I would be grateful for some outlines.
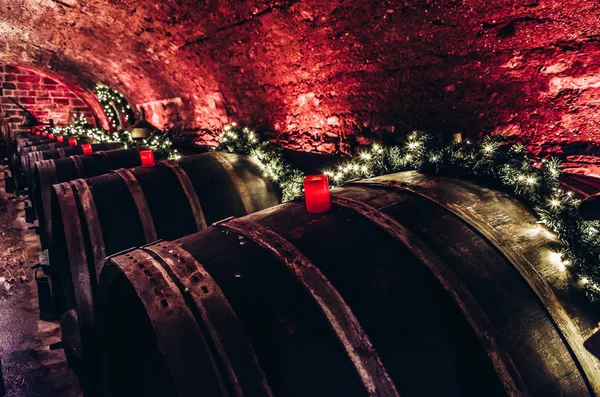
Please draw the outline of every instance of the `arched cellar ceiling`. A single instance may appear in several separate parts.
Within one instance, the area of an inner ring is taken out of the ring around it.
[[[357,135],[359,144],[373,138],[386,138],[417,128],[438,132],[488,133],[492,131],[517,135],[536,142],[600,141],[600,117],[596,108],[600,91],[599,4],[592,0],[564,2],[545,0],[491,2],[482,0],[464,1],[428,1],[306,0],[254,1],[46,0],[0,0],[0,39],[3,43],[0,61],[45,69],[85,88],[100,80],[123,92],[133,104],[145,105],[153,122],[199,130],[207,139],[226,122],[238,121],[273,131],[284,145],[305,150],[333,151],[350,135]]]

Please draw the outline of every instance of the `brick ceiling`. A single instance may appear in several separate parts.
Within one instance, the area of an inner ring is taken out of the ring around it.
[[[237,121],[267,130],[285,146],[312,151],[348,151],[348,144],[364,143],[374,138],[392,140],[415,127],[435,133],[461,132],[474,135],[493,132],[517,136],[534,144],[561,144],[600,141],[600,114],[596,109],[600,92],[599,9],[598,1],[451,1],[283,0],[277,1],[105,0],[0,0],[0,63],[29,66],[85,90],[99,80],[123,91],[132,103],[147,107],[151,120],[161,126],[179,126],[196,131],[208,141],[225,122]]]

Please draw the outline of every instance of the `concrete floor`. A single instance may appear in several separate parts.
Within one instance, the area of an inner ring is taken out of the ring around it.
[[[40,247],[38,238],[34,231],[28,229],[29,225],[24,220],[24,204],[21,198],[10,200],[4,189],[3,182],[0,178],[0,358],[7,397],[75,397],[81,395],[76,377],[69,370],[62,350],[50,350],[48,346],[61,340],[58,322],[39,321],[37,290],[33,272],[29,267],[39,262]],[[2,282],[1,276],[10,281],[9,285]],[[11,286],[7,292],[5,285]]]

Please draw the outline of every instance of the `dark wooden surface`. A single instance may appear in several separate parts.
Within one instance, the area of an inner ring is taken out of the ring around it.
[[[139,153],[136,149],[123,150],[117,149],[92,154],[91,156],[77,155],[62,159],[41,161],[36,164],[33,171],[30,188],[30,196],[39,223],[40,237],[43,249],[47,249],[48,235],[51,231],[50,205],[52,185],[80,178],[88,178],[104,174],[118,168],[131,168],[141,165]]]
[[[401,396],[494,395],[598,395],[599,363],[583,349],[581,337],[596,319],[578,304],[564,286],[565,275],[549,262],[548,255],[557,249],[557,238],[537,224],[533,213],[512,197],[462,181],[426,177],[413,173],[402,173],[375,179],[370,186],[357,184],[333,191],[334,203],[331,211],[321,214],[307,213],[301,200],[244,217],[240,224],[256,224],[286,240],[285,244],[240,230],[229,226],[233,220],[177,240],[175,244],[190,253],[228,300],[250,343],[275,395],[304,396],[344,396],[365,395],[365,385],[351,357],[344,352],[347,343],[333,327],[314,292],[290,272],[288,242],[318,269],[344,301],[361,326]],[[111,286],[104,286],[101,279],[99,288],[108,296],[120,294]],[[111,352],[114,358],[135,353],[124,347],[125,352]],[[113,338],[119,331],[118,324],[112,323]],[[382,185],[391,180],[396,186]]]
[[[156,237],[149,238],[144,228],[140,214],[144,214],[145,222],[150,222],[157,238],[174,239],[198,231],[204,224],[199,226],[191,206],[194,201],[189,199],[190,190],[182,188],[182,178],[171,169],[176,165],[157,162],[153,168],[135,167],[126,173],[134,178],[127,181],[116,172],[70,182],[77,207],[76,211],[61,212],[61,193],[56,184],[51,197],[52,239],[49,243],[50,265],[54,275],[60,275],[61,294],[65,309],[87,307],[93,303],[90,297],[96,287],[98,257],[108,255],[133,247],[152,242]],[[276,205],[279,201],[280,194],[277,187],[263,178],[258,166],[243,156],[211,153],[183,158],[177,165],[188,178],[207,224],[229,216],[244,216],[249,208],[258,210]],[[73,286],[81,279],[75,275],[88,272],[90,284],[85,293],[79,294]],[[73,250],[69,235],[76,239],[80,233],[84,241],[85,251]],[[90,196],[84,200],[81,194],[86,188]],[[85,328],[94,324],[80,324]]]

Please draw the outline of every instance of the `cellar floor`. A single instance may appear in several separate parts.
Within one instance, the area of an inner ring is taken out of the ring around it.
[[[29,225],[24,220],[24,204],[21,198],[9,199],[10,195],[5,192],[3,180],[0,179],[0,358],[7,397],[75,397],[81,395],[76,377],[68,370],[63,350],[50,350],[48,346],[61,340],[58,322],[39,321],[37,290],[33,271],[29,268],[39,261],[38,257],[40,252],[39,241],[34,231],[28,229]],[[0,165],[0,173],[5,170]]]

